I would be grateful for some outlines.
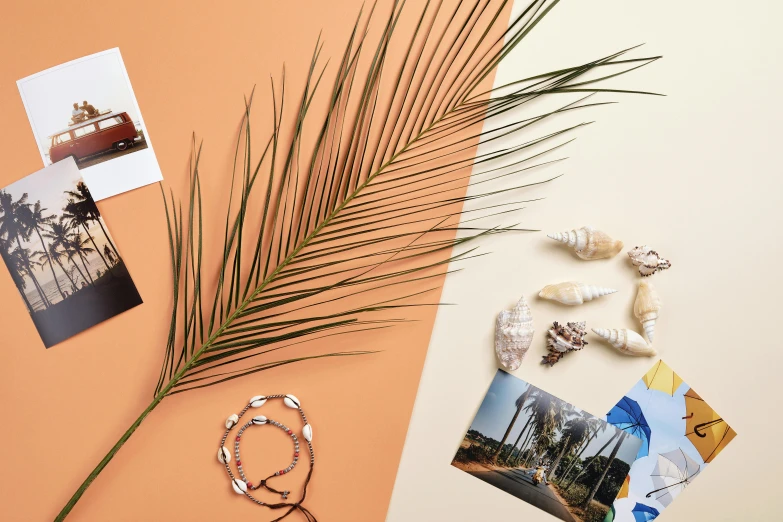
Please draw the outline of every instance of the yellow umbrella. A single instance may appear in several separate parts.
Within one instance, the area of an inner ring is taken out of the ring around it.
[[[705,463],[709,463],[737,434],[693,389],[689,389],[685,394],[686,425],[685,436],[690,440],[701,456]]]
[[[627,475],[616,498],[619,499],[628,497],[629,490],[630,484],[630,475]]]
[[[647,373],[643,378],[643,380],[648,389],[652,389],[659,390],[672,396],[677,389],[684,381],[667,365],[660,359]]]

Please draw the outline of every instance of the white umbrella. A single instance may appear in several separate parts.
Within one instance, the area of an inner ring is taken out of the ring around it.
[[[647,498],[653,497],[666,507],[670,504],[700,471],[700,465],[679,448],[670,452],[659,454],[657,462],[651,476],[653,484],[656,489],[647,494]]]

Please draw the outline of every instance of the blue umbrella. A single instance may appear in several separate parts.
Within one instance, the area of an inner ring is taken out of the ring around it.
[[[659,511],[654,508],[637,502],[632,511],[632,513],[635,519],[635,522],[648,522],[655,519],[659,515]]]
[[[641,408],[637,402],[625,396],[618,403],[607,415],[607,422],[625,431],[642,439],[643,443],[640,447],[636,459],[648,456],[651,436],[651,430],[642,412]]]

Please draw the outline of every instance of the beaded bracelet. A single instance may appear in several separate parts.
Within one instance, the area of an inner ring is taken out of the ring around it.
[[[281,520],[297,509],[305,515],[308,521],[316,522],[315,517],[305,508],[301,504],[305,498],[307,486],[312,475],[314,464],[314,451],[311,443],[313,432],[301,407],[300,402],[295,396],[289,394],[265,396],[261,395],[252,397],[239,414],[233,414],[225,421],[226,431],[222,438],[217,457],[219,462],[224,465],[231,480],[233,489],[236,493],[244,495],[257,504],[273,509],[289,508],[286,513],[272,522]],[[290,492],[286,490],[279,491],[271,487],[268,483],[269,479],[289,473],[294,469],[299,459],[299,439],[292,429],[283,424],[261,415],[255,417],[240,427],[235,439],[234,448],[237,470],[239,477],[235,476],[229,464],[231,460],[231,453],[225,445],[231,430],[238,425],[239,419],[251,408],[259,408],[271,399],[282,399],[287,407],[298,410],[303,421],[302,436],[307,444],[310,457],[310,468],[302,489],[301,499],[295,503],[267,503],[251,495],[247,490],[256,490],[262,488],[281,495],[282,499],[287,499]],[[293,460],[289,466],[270,475],[255,485],[247,479],[241,459],[240,452],[240,442],[244,431],[253,426],[261,426],[270,425],[279,428],[289,436],[294,444],[294,451]]]

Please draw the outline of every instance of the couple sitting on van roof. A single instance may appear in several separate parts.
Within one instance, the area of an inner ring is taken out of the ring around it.
[[[73,123],[77,123],[98,115],[98,111],[90,104],[85,100],[82,106],[79,106],[78,102],[73,104],[72,119]]]

